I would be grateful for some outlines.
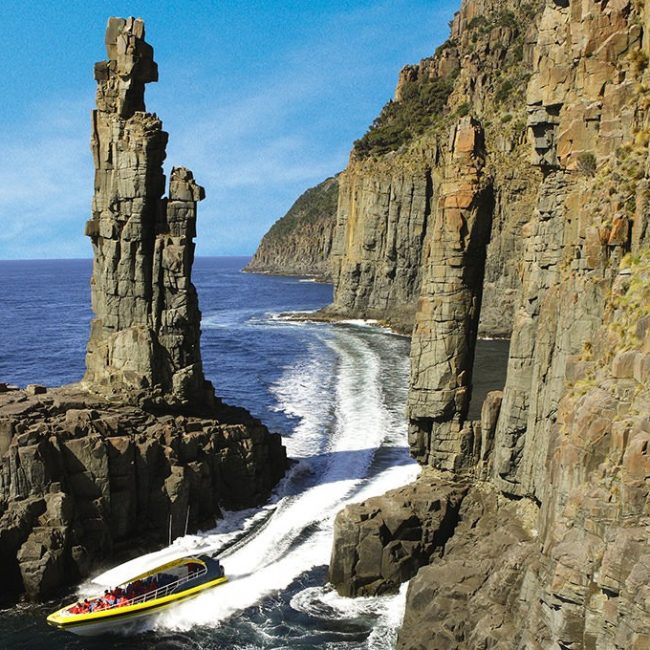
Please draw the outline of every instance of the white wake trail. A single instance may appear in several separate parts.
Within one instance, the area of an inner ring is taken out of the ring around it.
[[[319,336],[320,344],[313,347],[305,361],[287,369],[274,391],[280,409],[299,420],[295,430],[284,440],[289,456],[299,460],[278,489],[273,504],[239,521],[250,532],[220,555],[230,582],[189,602],[160,615],[155,622],[156,629],[188,630],[197,624],[215,626],[273,593],[286,588],[301,574],[329,562],[334,516],[345,504],[379,494],[412,480],[417,475],[417,465],[406,460],[408,455],[405,449],[406,427],[401,413],[391,412],[382,391],[382,357],[365,338],[346,328],[332,328]],[[222,549],[242,532],[220,532],[223,524],[213,533],[179,539],[169,549],[141,558],[99,577],[102,584],[115,583],[120,576],[188,553]],[[368,477],[376,452],[382,445],[395,446],[401,443],[402,463]],[[331,353],[323,355],[323,343]]]

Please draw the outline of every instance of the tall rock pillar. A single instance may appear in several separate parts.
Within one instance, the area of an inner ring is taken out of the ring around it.
[[[138,19],[110,18],[105,40],[109,60],[96,63],[97,107],[93,112],[91,146],[96,170],[91,218],[85,230],[93,245],[92,306],[95,314],[87,349],[85,382],[92,390],[102,393],[130,394],[138,399],[162,407],[185,408],[209,404],[214,400],[212,387],[204,381],[200,352],[200,315],[196,291],[191,282],[197,202],[204,198],[204,189],[196,184],[190,171],[183,168],[172,169],[168,199],[162,199],[166,182],[162,167],[168,136],[156,114],[145,113],[144,84],[158,80],[157,66],[153,59],[153,48],[144,41],[144,23]]]
[[[491,227],[492,207],[491,189],[482,172],[484,156],[483,131],[478,123],[468,116],[452,129],[448,160],[437,189],[434,185],[435,210],[424,252],[421,293],[418,303],[412,340],[409,403],[409,441],[413,455],[422,463],[444,469],[457,470],[472,454],[474,443],[472,430],[464,427],[469,406],[472,367],[479,320],[486,252]]]

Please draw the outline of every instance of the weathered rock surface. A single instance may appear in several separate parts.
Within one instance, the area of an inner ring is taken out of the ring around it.
[[[425,250],[431,263],[422,265],[411,360],[410,430],[412,451],[420,461],[446,472],[443,485],[458,483],[467,486],[454,530],[440,553],[411,580],[398,648],[650,648],[650,540],[649,390],[650,252],[648,229],[650,198],[649,113],[650,7],[646,1],[548,0],[529,22],[523,46],[530,73],[526,101],[529,137],[528,158],[537,170],[519,177],[527,197],[520,205],[518,238],[507,259],[517,277],[507,382],[501,394],[491,394],[484,405],[480,423],[466,421],[466,400],[472,386],[467,359],[475,339],[473,302],[490,280],[490,252],[499,218],[498,164],[489,156],[490,130],[478,110],[472,117],[483,123],[487,154],[480,174],[493,185],[495,205],[482,285],[474,259],[463,260],[475,216],[471,211],[459,245],[428,229]],[[505,34],[529,8],[525,3],[465,0],[452,25],[453,46],[462,53],[451,58],[439,51],[432,68],[460,60],[460,81],[474,57],[471,48],[496,52]],[[440,155],[443,173],[433,184],[434,203],[430,224],[445,213],[438,202],[446,181],[459,189],[466,181],[467,168],[452,169],[455,135]],[[372,511],[368,504],[339,519],[347,524],[337,543],[343,558],[351,556]],[[340,574],[338,590],[351,592],[355,575]],[[490,78],[488,55],[486,72],[475,71],[476,88]],[[416,73],[409,71],[400,86],[402,94]],[[489,94],[467,95],[492,106]],[[447,286],[464,289],[447,299]],[[427,488],[432,498],[438,488],[434,483]],[[474,155],[477,172],[483,157]],[[364,564],[377,563],[378,552]]]
[[[358,172],[359,163],[352,162],[340,178],[339,204],[332,250],[332,259],[335,289],[333,304],[326,310],[333,316],[375,319],[388,323],[400,331],[410,331],[415,314],[415,298],[419,289],[420,264],[427,214],[431,197],[431,180],[429,171],[418,167],[414,170],[400,168],[394,172],[390,163],[372,161],[366,162]]]
[[[464,10],[469,18],[454,23],[450,40],[440,47],[435,56],[402,70],[393,102],[389,103],[368,133],[355,145],[348,167],[342,175],[337,220],[332,253],[336,294],[329,312],[339,315],[380,319],[407,333],[412,329],[428,261],[430,242],[439,213],[441,187],[448,177],[453,184],[453,135],[459,119],[468,114],[479,121],[482,132],[481,159],[484,193],[477,206],[489,212],[491,224],[483,273],[480,332],[493,336],[507,336],[511,332],[514,303],[521,282],[515,265],[522,249],[519,233],[534,204],[538,172],[527,163],[529,154],[525,136],[526,114],[523,92],[532,68],[532,55],[538,15],[543,1],[528,2],[483,2],[474,9]]]
[[[507,498],[494,481],[484,482],[475,479],[462,503],[457,526],[445,546],[443,556],[418,572],[409,585],[406,612],[398,644],[399,648],[460,648],[491,647],[516,648],[646,648],[650,641],[650,609],[647,590],[650,578],[650,463],[648,451],[650,436],[650,385],[645,369],[650,347],[647,330],[650,293],[650,254],[646,251],[616,280],[605,320],[597,335],[600,345],[592,353],[571,359],[570,379],[559,403],[557,421],[551,432],[550,451],[543,469],[546,487],[544,500]]]
[[[197,202],[204,198],[204,192],[188,169],[174,168],[171,174],[168,198],[163,199],[165,180],[162,167],[168,137],[158,116],[144,112],[144,84],[157,80],[158,74],[151,46],[144,41],[144,24],[141,20],[110,18],[106,34],[106,44],[109,60],[96,64],[97,108],[93,111],[91,145],[95,167],[95,186],[91,218],[85,228],[93,243],[94,265],[91,287],[94,314],[87,353],[85,383],[109,393],[141,391],[142,397],[159,404],[195,407],[212,400],[212,390],[203,377],[200,352],[200,315],[196,291],[191,281]]]
[[[80,385],[51,389],[31,384],[24,392],[2,383],[0,398],[0,605],[12,602],[22,594],[33,599],[48,597],[57,588],[83,577],[118,553],[128,557],[167,541],[170,521],[172,538],[184,533],[186,518],[190,529],[211,526],[224,507],[237,508],[261,504],[284,472],[287,458],[279,436],[273,435],[246,411],[222,404],[203,375],[200,350],[200,316],[196,291],[191,282],[197,202],[205,195],[189,170],[180,167],[172,169],[168,197],[162,198],[165,182],[162,170],[167,137],[157,116],[144,112],[144,84],[158,78],[152,47],[145,42],[142,20],[110,18],[105,36],[109,60],[96,64],[97,108],[93,113],[92,150],[96,168],[93,214],[85,229],[93,244],[92,304],[95,314],[87,350],[86,373]]]
[[[537,520],[537,508],[528,502],[503,502],[496,489],[488,483],[475,483],[463,501],[458,516],[458,523],[453,535],[447,542],[444,555],[419,571],[409,584],[406,610],[398,641],[399,649],[535,648],[526,632],[528,614],[517,599],[527,579],[523,567],[533,559],[537,551],[536,531],[529,526]]]
[[[453,534],[462,500],[468,487],[458,483],[447,482],[439,477],[426,475],[415,483],[340,511],[335,520],[332,558],[329,569],[329,579],[343,596],[368,596],[396,590],[400,584],[414,576],[419,568],[430,563],[434,556],[441,555],[446,542]]]
[[[308,190],[297,199],[286,215],[275,223],[261,241],[255,254],[244,270],[251,272],[312,277],[325,281],[332,281],[331,258],[332,241],[336,220],[339,184],[337,175]]]
[[[484,153],[484,133],[478,124],[468,117],[462,119],[451,135],[451,159],[445,166],[445,176],[440,182],[433,220],[424,255],[420,295],[412,339],[412,358],[408,405],[410,425],[409,442],[413,455],[423,464],[429,464],[442,469],[459,469],[468,457],[472,457],[474,438],[473,430],[464,426],[469,407],[474,349],[477,335],[486,252],[491,226],[491,184],[485,182],[483,175]]]

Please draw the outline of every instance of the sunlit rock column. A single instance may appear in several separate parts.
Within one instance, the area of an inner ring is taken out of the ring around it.
[[[411,375],[408,407],[410,424],[409,441],[413,455],[420,461],[444,469],[457,469],[473,455],[474,437],[471,427],[464,428],[470,397],[472,367],[478,326],[486,250],[491,228],[492,198],[489,185],[483,177],[483,133],[480,125],[468,116],[452,129],[449,156],[438,188],[434,187],[435,210],[424,254],[421,295],[418,302],[411,352]]]
[[[106,33],[108,60],[96,64],[97,108],[93,111],[91,144],[95,167],[95,184],[91,218],[85,228],[93,243],[92,305],[95,314],[87,350],[85,383],[94,390],[106,393],[129,393],[159,406],[186,407],[212,398],[212,391],[203,378],[199,345],[200,317],[196,292],[191,282],[197,201],[205,197],[203,189],[194,182],[191,172],[181,167],[172,172],[169,199],[162,199],[165,183],[162,166],[168,137],[156,115],[145,112],[144,84],[158,80],[152,47],[144,41],[144,23],[138,19],[110,18]]]
[[[646,126],[636,122],[646,114],[636,102],[648,92],[638,83],[646,68],[639,15],[635,16],[631,2],[603,4],[592,0],[588,2],[546,3],[534,52],[533,74],[527,89],[528,121],[532,162],[544,173],[536,205],[520,235],[524,246],[519,268],[523,286],[517,303],[502,410],[495,435],[493,480],[503,492],[544,501],[549,482],[544,469],[553,447],[559,404],[572,371],[573,359],[591,347],[605,315],[605,304],[620,259],[634,240],[630,227],[643,239],[642,212],[635,214],[635,180],[644,183],[641,165],[634,169],[631,162],[643,151]],[[625,169],[609,172],[607,166],[622,163]],[[604,183],[610,172],[617,179],[609,186]]]

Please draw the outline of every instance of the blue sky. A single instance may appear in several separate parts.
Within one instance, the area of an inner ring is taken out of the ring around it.
[[[208,194],[199,207],[197,255],[251,255],[264,232],[286,211],[301,192],[345,167],[353,140],[362,135],[383,104],[391,97],[400,67],[429,55],[448,37],[448,24],[460,0],[343,0],[151,1],[69,0],[65,2],[1,0],[0,13],[3,34],[0,43],[0,259],[91,257],[90,241],[81,234],[90,210],[92,187],[92,162],[89,150],[89,115],[94,103],[93,63],[105,58],[103,35],[108,15],[142,17],[159,66],[160,81],[147,87],[147,109],[158,114],[170,136],[166,166],[189,166]]]

